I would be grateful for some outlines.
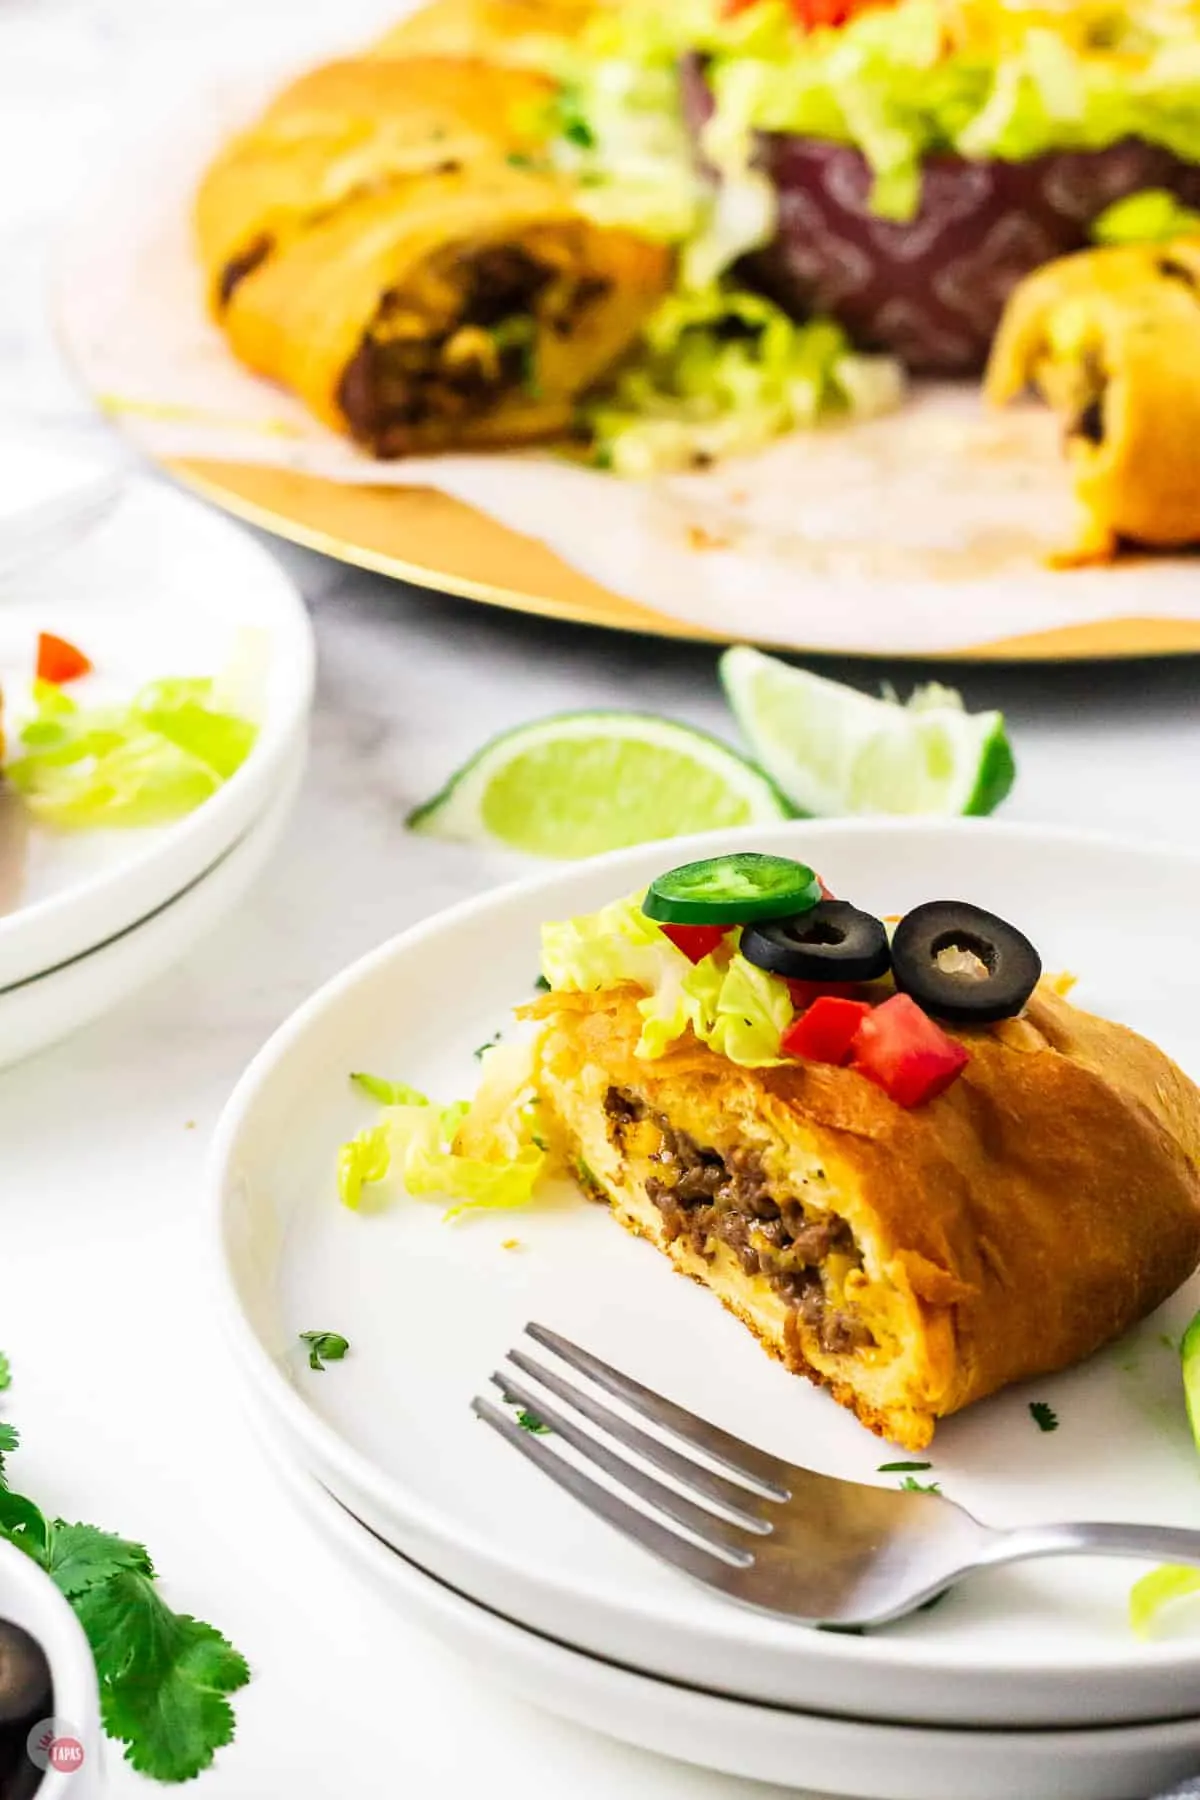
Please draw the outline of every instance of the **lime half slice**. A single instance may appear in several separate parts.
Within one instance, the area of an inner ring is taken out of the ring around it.
[[[729,702],[756,758],[800,810],[815,816],[882,814],[915,815],[988,814],[1009,794],[1015,775],[1015,764],[1000,712],[968,714],[954,691],[938,686],[920,690],[907,705],[874,697],[796,668],[743,645],[724,652],[719,671]]]
[[[495,737],[452,777],[440,793],[408,816],[411,830],[478,843],[499,843],[511,849],[550,858],[580,858],[651,840],[793,817],[794,809],[769,777],[714,737],[656,716],[613,711],[561,714]]]

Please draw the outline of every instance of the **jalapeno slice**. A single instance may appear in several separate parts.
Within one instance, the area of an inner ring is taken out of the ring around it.
[[[663,923],[726,925],[799,914],[816,905],[822,898],[820,879],[809,866],[788,859],[761,853],[747,852],[716,857],[680,866],[652,881],[642,907],[648,917]]]

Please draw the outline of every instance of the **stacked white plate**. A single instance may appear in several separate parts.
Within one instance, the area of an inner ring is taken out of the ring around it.
[[[665,865],[739,846],[804,856],[839,892],[880,913],[951,895],[1008,915],[1038,942],[1047,965],[1076,971],[1081,1003],[1142,1028],[1194,1072],[1200,1071],[1200,967],[1193,951],[1200,858],[990,822],[929,826],[798,823],[641,849],[559,871],[456,909],[391,942],[322,991],[269,1043],[238,1086],[213,1147],[211,1232],[217,1287],[250,1399],[319,1529],[447,1638],[488,1650],[495,1674],[547,1706],[627,1740],[734,1773],[876,1800],[1137,1800],[1200,1768],[1200,1621],[1182,1616],[1176,1637],[1145,1643],[1130,1632],[1127,1596],[1140,1564],[1093,1560],[1035,1562],[973,1579],[929,1611],[870,1636],[827,1634],[738,1607],[658,1563],[590,1516],[472,1418],[469,1405],[531,1317],[557,1328],[700,1414],[788,1459],[847,1478],[887,1484],[891,1452],[824,1396],[768,1360],[743,1327],[598,1209],[565,1193],[522,1214],[487,1214],[447,1227],[438,1206],[400,1198],[351,1214],[336,1200],[336,1148],[373,1116],[347,1074],[365,1068],[447,1100],[470,1092],[478,1070],[471,1054],[532,990],[541,921],[593,908],[644,883]],[[1079,1369],[997,1397],[940,1427],[928,1478],[991,1524],[1096,1518],[1196,1524],[1200,1485],[1172,1340],[1198,1304],[1194,1284],[1131,1336]],[[346,1334],[352,1353],[318,1377],[309,1371],[298,1333],[316,1327]],[[1060,1426],[1043,1433],[1030,1402],[1049,1402]]]
[[[167,676],[217,675],[239,657],[248,670],[259,735],[245,764],[198,809],[169,825],[150,829],[60,830],[36,822],[14,794],[0,794],[0,1064],[14,1061],[87,1022],[158,973],[239,902],[272,850],[296,796],[306,752],[314,666],[312,633],[302,601],[275,562],[242,529],[157,482],[135,477],[119,491],[103,470],[34,450],[20,508],[0,515],[0,673],[9,756],[21,753],[15,737],[29,703],[38,632],[48,630],[82,647],[96,668],[72,690],[82,704],[127,700],[143,682]]]

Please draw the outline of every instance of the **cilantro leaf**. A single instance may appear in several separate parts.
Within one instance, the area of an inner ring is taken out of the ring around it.
[[[878,1473],[898,1473],[921,1472],[930,1470],[933,1466],[930,1462],[920,1461],[900,1461],[882,1464],[878,1466]]]
[[[154,1570],[147,1552],[143,1546],[90,1525],[56,1520],[49,1526],[43,1565],[66,1598],[72,1600],[121,1573],[131,1571],[153,1578]]]
[[[0,1391],[7,1390],[11,1384],[11,1366],[6,1353],[0,1352]]]
[[[1059,1421],[1057,1416],[1048,1403],[1036,1401],[1029,1404],[1029,1411],[1034,1421],[1043,1433],[1053,1432],[1058,1429]]]
[[[5,1465],[5,1458],[7,1454],[16,1450],[19,1446],[19,1432],[15,1426],[7,1422],[0,1421],[0,1488],[7,1488],[7,1477]]]
[[[550,1434],[551,1428],[547,1425],[533,1412],[525,1408],[521,1408],[516,1414],[516,1422],[521,1428],[534,1435],[545,1435]]]
[[[493,1047],[501,1041],[502,1033],[498,1031],[488,1040],[479,1046],[474,1050],[473,1055],[476,1060],[481,1060],[489,1049]]]
[[[24,1497],[10,1491],[0,1481],[0,1534],[32,1557],[39,1564],[43,1563],[49,1528],[46,1520],[35,1504]]]
[[[148,1574],[129,1569],[76,1596],[73,1604],[91,1646],[101,1684],[101,1713],[106,1732],[126,1745],[125,1758],[137,1771],[163,1781],[189,1780],[211,1764],[216,1750],[232,1741],[236,1721],[227,1697],[249,1681],[248,1664],[215,1628],[188,1615],[174,1613],[162,1599]]]
[[[917,1481],[912,1475],[906,1475],[900,1484],[901,1491],[940,1495],[941,1491],[940,1484],[935,1482],[924,1484]]]
[[[335,1332],[323,1331],[307,1331],[299,1334],[300,1340],[309,1346],[309,1367],[315,1371],[323,1372],[327,1361],[339,1361],[343,1359],[350,1347],[349,1341],[343,1336]]]
[[[551,992],[551,984],[544,974],[539,973],[534,984],[534,988],[536,992]]]

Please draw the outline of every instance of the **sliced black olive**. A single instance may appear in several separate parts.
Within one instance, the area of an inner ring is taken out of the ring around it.
[[[1042,965],[1037,950],[1019,930],[999,917],[968,903],[944,901],[924,904],[909,912],[896,928],[892,941],[892,962],[895,985],[931,1013],[953,1022],[984,1023],[1018,1015],[1041,977]]]
[[[886,930],[880,920],[843,901],[824,900],[802,913],[776,920],[762,920],[744,927],[740,946],[742,955],[757,966],[790,979],[847,982],[869,981],[886,973],[891,961]]]

